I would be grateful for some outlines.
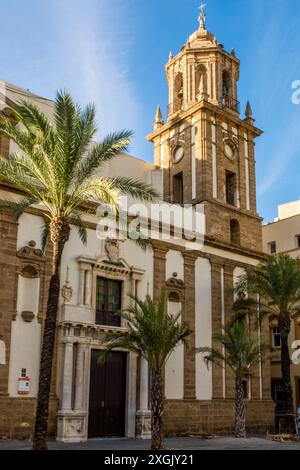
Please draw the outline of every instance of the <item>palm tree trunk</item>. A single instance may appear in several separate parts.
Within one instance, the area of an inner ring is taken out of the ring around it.
[[[49,404],[52,370],[56,333],[56,324],[60,290],[60,268],[63,250],[66,242],[69,239],[70,229],[68,222],[60,219],[53,219],[50,224],[50,236],[53,247],[52,268],[52,274],[50,282],[46,314],[44,326],[42,347],[40,363],[39,383],[33,443],[33,450],[47,450],[47,436],[48,420]]]
[[[288,343],[291,325],[290,319],[286,319],[279,322],[279,328],[281,339],[281,366],[283,386],[284,397],[285,403],[284,402],[285,411],[285,425],[286,427],[284,431],[288,433],[295,433],[295,423],[294,416],[293,395],[291,383],[291,365],[290,352]]]
[[[162,427],[163,407],[163,403],[164,399],[163,394],[163,383],[162,376],[160,371],[152,370],[151,373],[151,410],[152,414],[151,419],[151,431],[152,439],[151,450],[158,450],[162,449],[163,431]]]
[[[236,378],[236,383],[235,406],[235,438],[246,438],[246,433],[245,400],[245,396],[243,382],[241,378]]]

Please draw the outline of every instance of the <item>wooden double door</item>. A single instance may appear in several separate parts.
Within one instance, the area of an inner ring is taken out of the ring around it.
[[[126,372],[127,354],[120,352],[110,352],[104,365],[98,365],[99,350],[91,350],[91,357],[90,395],[89,400],[89,419],[88,434],[90,438],[105,437],[125,437],[126,382]]]

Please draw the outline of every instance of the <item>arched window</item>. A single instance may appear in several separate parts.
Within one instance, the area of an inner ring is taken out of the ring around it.
[[[181,110],[183,102],[183,76],[181,72],[180,72],[176,75],[174,85],[174,95],[173,112],[175,112]]]
[[[240,245],[240,225],[238,221],[239,220],[233,219],[230,222],[230,230],[231,244],[238,245]]]
[[[207,71],[205,66],[201,64],[197,66],[196,71],[195,83],[196,97],[197,100],[201,99],[201,94],[203,93],[207,93]]]
[[[231,90],[231,80],[229,72],[226,70],[224,70],[222,76],[222,90],[223,96],[230,96],[232,95]]]

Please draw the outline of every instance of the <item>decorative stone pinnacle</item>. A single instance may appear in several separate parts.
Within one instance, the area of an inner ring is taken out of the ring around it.
[[[69,276],[70,269],[68,265],[66,271],[66,282],[65,280],[66,284],[69,284],[70,281]]]
[[[206,14],[205,12],[206,4],[202,2],[200,5],[200,7],[198,8],[200,11],[200,13],[198,19],[200,25],[200,29],[207,29],[205,28],[206,18]]]
[[[253,125],[255,123],[255,119],[253,118],[253,114],[251,106],[249,101],[248,100],[246,107],[245,114],[246,118],[245,120],[249,123]]]
[[[158,104],[155,116],[154,128],[155,130],[163,126],[163,120],[161,110],[159,105]]]
[[[169,57],[169,61],[173,59],[173,55],[171,51],[170,50]]]
[[[252,118],[253,115],[251,106],[249,101],[247,101],[246,109],[245,112],[245,116],[248,118]]]

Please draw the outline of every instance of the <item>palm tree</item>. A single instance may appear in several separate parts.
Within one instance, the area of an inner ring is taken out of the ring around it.
[[[135,296],[131,296],[132,304],[124,311],[119,315],[128,322],[128,332],[111,332],[106,335],[106,350],[99,356],[99,362],[103,362],[109,351],[116,349],[123,348],[127,350],[138,354],[148,362],[151,380],[151,428],[152,440],[151,449],[158,450],[162,448],[162,444],[163,432],[162,427],[164,398],[163,383],[163,374],[166,363],[172,353],[178,344],[182,342],[185,344],[191,332],[188,326],[180,322],[181,311],[174,315],[169,314],[167,308],[167,296],[164,290],[161,293],[157,306],[148,294],[144,301]]]
[[[118,211],[119,195],[124,192],[142,200],[153,200],[156,196],[155,191],[149,186],[139,181],[128,178],[105,178],[100,176],[99,170],[105,163],[126,150],[131,140],[131,132],[123,131],[109,135],[100,143],[96,144],[92,142],[97,130],[95,122],[95,105],[89,105],[83,110],[76,104],[67,92],[58,92],[54,105],[53,119],[51,120],[36,106],[29,102],[22,101],[14,113],[18,126],[3,117],[0,121],[0,132],[13,140],[19,147],[20,153],[0,159],[0,179],[23,192],[24,198],[18,203],[4,201],[0,206],[12,209],[17,217],[31,205],[38,204],[44,207],[46,222],[42,235],[44,245],[49,235],[53,250],[52,259],[52,269],[43,334],[35,426],[33,444],[33,449],[47,449],[47,427],[50,386],[56,331],[56,324],[60,286],[60,269],[63,250],[70,236],[71,224],[75,226],[83,243],[87,242],[87,233],[82,217],[87,206],[91,208],[91,202],[106,203],[113,211]]]
[[[282,254],[269,258],[263,262],[256,268],[248,268],[245,273],[240,279],[236,288],[237,290],[248,291],[250,297],[244,300],[247,309],[247,303],[250,311],[254,309],[256,316],[258,306],[262,317],[267,315],[272,320],[277,321],[281,340],[281,364],[283,387],[285,404],[286,432],[295,432],[295,426],[293,400],[293,396],[291,382],[291,361],[288,341],[291,329],[291,321],[300,314],[300,266],[298,260],[293,259],[287,255]]]
[[[221,347],[222,351],[208,347],[203,347],[196,349],[196,353],[202,353],[207,366],[213,363],[223,368],[227,365],[231,370],[235,377],[235,437],[240,438],[246,438],[246,433],[245,398],[244,382],[252,373],[252,368],[262,359],[262,355],[266,346],[262,344],[258,335],[251,335],[249,328],[249,324],[245,318],[229,322],[225,327],[221,335],[215,338]]]

